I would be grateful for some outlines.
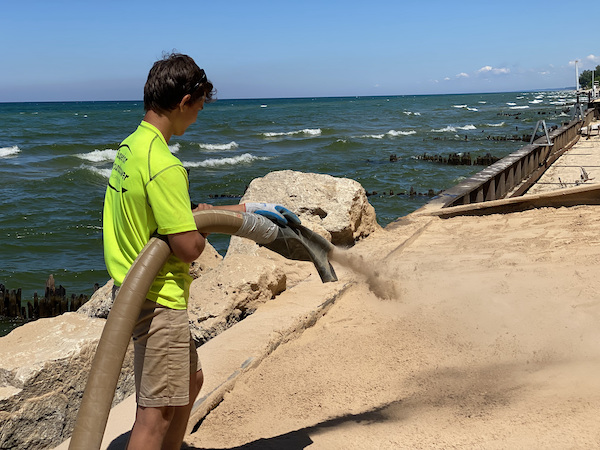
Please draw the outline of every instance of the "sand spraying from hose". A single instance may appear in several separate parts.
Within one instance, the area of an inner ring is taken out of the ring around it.
[[[382,270],[375,267],[374,262],[365,260],[362,256],[353,254],[346,250],[335,247],[328,255],[330,260],[335,262],[351,270],[360,277],[360,281],[364,281],[368,285],[370,290],[378,297],[385,300],[389,300],[398,298],[397,290],[395,283],[390,276],[385,275]]]

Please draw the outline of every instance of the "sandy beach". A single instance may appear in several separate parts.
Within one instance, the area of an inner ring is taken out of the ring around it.
[[[597,418],[600,411],[600,358],[599,299],[600,239],[599,206],[577,206],[566,208],[544,208],[509,214],[450,218],[407,216],[360,242],[348,252],[375,270],[380,285],[394,283],[396,294],[389,296],[389,289],[377,297],[377,285],[334,262],[341,280],[352,282],[325,315],[296,339],[281,345],[257,367],[242,374],[220,404],[185,439],[190,449],[244,449],[503,448],[596,448],[600,446]],[[585,141],[588,166],[600,165],[591,160],[600,152],[600,138]],[[318,285],[312,294],[320,295]]]

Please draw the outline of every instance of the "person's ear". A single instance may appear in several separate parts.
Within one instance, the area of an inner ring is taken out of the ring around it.
[[[191,98],[191,94],[186,94],[182,99],[178,105],[180,110],[182,110],[185,105],[188,104]]]

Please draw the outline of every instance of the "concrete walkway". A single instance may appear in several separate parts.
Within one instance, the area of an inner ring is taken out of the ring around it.
[[[580,139],[574,147],[566,152],[550,166],[538,181],[525,195],[533,195],[581,185],[595,184],[600,182],[600,121],[595,121],[588,127],[582,129],[582,135]]]

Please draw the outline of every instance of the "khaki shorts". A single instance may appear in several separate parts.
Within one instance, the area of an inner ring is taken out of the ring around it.
[[[190,333],[187,310],[176,310],[164,307],[146,299],[133,331],[134,349],[134,365],[137,405],[145,407],[186,406],[190,401],[189,396],[190,377],[195,376],[196,371],[201,369],[199,364],[195,345]],[[118,292],[118,288],[113,290],[113,299]]]

